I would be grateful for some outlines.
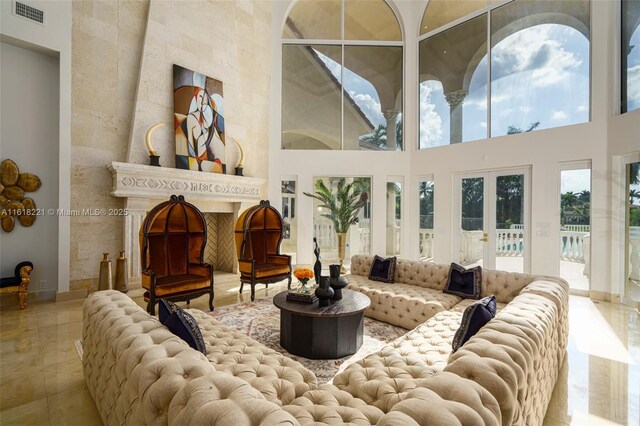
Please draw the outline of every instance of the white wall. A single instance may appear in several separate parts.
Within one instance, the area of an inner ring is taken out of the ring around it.
[[[417,181],[420,176],[433,174],[435,181],[435,262],[448,263],[453,259],[453,240],[457,235],[452,230],[453,205],[452,196],[454,173],[528,166],[532,169],[532,211],[531,272],[536,274],[559,275],[559,163],[586,160],[592,161],[592,267],[591,286],[593,291],[607,293],[618,291],[611,283],[612,271],[611,252],[617,248],[612,243],[612,202],[610,142],[612,125],[626,129],[617,131],[628,142],[616,142],[626,149],[640,148],[637,137],[640,132],[640,121],[636,118],[622,120],[613,118],[614,100],[617,96],[615,77],[617,70],[611,57],[616,43],[617,3],[612,1],[592,1],[592,40],[591,47],[592,91],[592,122],[583,124],[424,150],[417,150],[418,106],[417,75],[417,38],[426,1],[389,1],[401,20],[405,32],[404,107],[405,152],[397,153],[378,152],[280,151],[281,35],[282,26],[291,2],[284,0],[273,5],[273,35],[270,173],[270,198],[279,206],[280,175],[298,175],[298,262],[311,263],[312,217],[312,199],[302,196],[302,191],[312,191],[312,176],[373,176],[372,253],[383,254],[385,249],[385,188],[388,175],[403,175],[406,189],[404,196],[404,221],[403,258],[418,258],[418,230]]]
[[[9,158],[15,161],[22,172],[30,172],[39,176],[43,186],[37,191],[26,195],[34,199],[37,209],[58,209],[58,171],[59,107],[59,58],[0,42],[0,63],[2,67],[0,78],[1,99],[0,116],[0,156],[2,160]],[[0,236],[0,271],[3,277],[12,276],[17,263],[27,259],[35,265],[31,277],[30,292],[41,292],[40,298],[53,298],[58,287],[58,228],[57,217],[53,215],[37,217],[34,224],[27,228],[17,223],[12,233],[2,232]]]
[[[3,41],[22,45],[31,49],[55,52],[59,58],[59,156],[52,161],[58,161],[58,207],[69,210],[70,202],[70,164],[71,128],[71,32],[72,26],[71,1],[45,1],[29,0],[24,3],[45,11],[45,25],[41,25],[12,14],[11,9],[14,3],[10,1],[0,1],[0,35]],[[70,238],[69,217],[65,216],[57,217],[58,225],[58,292],[67,292],[69,288],[69,256]]]

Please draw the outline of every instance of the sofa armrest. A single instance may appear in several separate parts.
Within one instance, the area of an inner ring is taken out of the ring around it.
[[[423,425],[429,424],[440,425],[448,424],[498,426],[502,422],[500,408],[495,398],[484,388],[471,380],[465,379],[451,373],[443,372],[430,377],[419,383],[417,388],[409,392],[404,400],[394,405],[390,412],[382,417],[377,424],[381,426],[418,424]]]

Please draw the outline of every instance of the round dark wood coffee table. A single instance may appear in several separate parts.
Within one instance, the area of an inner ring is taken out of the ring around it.
[[[287,291],[279,292],[273,299],[273,304],[281,310],[280,319],[280,345],[290,353],[312,359],[335,359],[354,354],[363,344],[363,317],[364,311],[370,304],[370,299],[365,295],[355,291],[343,289],[343,299],[333,302],[327,307],[319,307],[318,302],[312,304],[288,301],[286,297]]]

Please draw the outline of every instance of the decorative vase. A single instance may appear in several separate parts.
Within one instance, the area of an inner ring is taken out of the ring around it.
[[[315,291],[315,295],[319,298],[319,307],[325,307],[329,305],[331,299],[334,295],[334,290],[330,287],[329,282],[329,277],[321,277],[319,287]]]
[[[308,281],[309,280],[299,280],[300,284],[300,288],[299,288],[298,292],[302,294],[309,294],[311,293],[309,288],[306,286]]]
[[[321,273],[322,268],[320,260],[320,249],[317,242],[317,240],[314,236],[313,240],[314,246],[314,254],[316,258],[316,260],[313,268],[314,272],[315,280],[317,285],[320,285]]]
[[[342,300],[342,289],[348,285],[348,280],[344,277],[340,275],[340,268],[341,268],[339,264],[334,264],[329,266],[330,272],[330,286],[334,291],[334,295],[332,300]]]
[[[109,259],[109,253],[103,253],[103,258],[100,264],[100,270],[99,277],[98,290],[107,290],[113,288],[112,281],[112,269],[111,262]]]
[[[160,167],[159,158],[161,157],[157,155],[149,155],[149,160],[150,166],[153,166]]]
[[[338,257],[340,265],[340,273],[344,274],[345,273],[347,272],[345,267],[343,266],[345,255],[346,249],[346,245],[347,233],[337,233],[338,241]]]
[[[124,293],[128,292],[128,283],[127,264],[127,260],[125,256],[125,251],[120,251],[120,256],[117,260],[116,267],[115,284],[115,288],[120,291]]]
[[[243,173],[243,167],[236,167],[235,170],[235,175],[238,176],[244,176]]]

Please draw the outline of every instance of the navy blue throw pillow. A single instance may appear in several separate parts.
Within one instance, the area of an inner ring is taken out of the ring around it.
[[[465,298],[479,299],[481,294],[482,273],[482,269],[479,265],[473,268],[467,269],[455,263],[452,263],[449,272],[447,284],[443,292],[459,296]]]
[[[162,324],[164,324],[170,315],[176,312],[180,309],[175,303],[162,299],[160,299],[159,306],[159,319]]]
[[[495,296],[491,295],[481,299],[466,308],[463,314],[461,324],[454,337],[452,345],[453,352],[457,351],[458,349],[474,335],[487,323],[496,315],[496,301]]]
[[[368,278],[371,280],[379,281],[387,283],[393,283],[395,278],[396,257],[391,257],[385,259],[377,255],[376,255],[372,264]]]
[[[179,337],[186,342],[193,348],[206,355],[206,349],[203,337],[199,327],[194,317],[170,301],[161,300],[159,304],[159,316],[160,322],[164,325],[175,335]]]

